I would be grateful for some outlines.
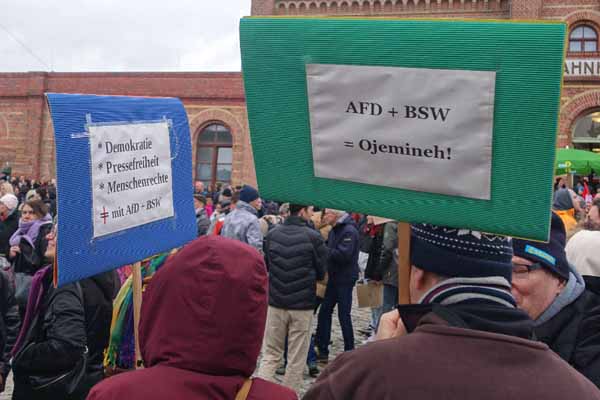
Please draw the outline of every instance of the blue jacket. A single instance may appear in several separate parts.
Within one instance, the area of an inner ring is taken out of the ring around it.
[[[345,214],[342,218],[333,228],[329,234],[327,243],[329,250],[328,264],[329,284],[338,285],[353,285],[358,279],[359,269],[358,265],[359,245],[359,234],[356,225],[349,214]]]

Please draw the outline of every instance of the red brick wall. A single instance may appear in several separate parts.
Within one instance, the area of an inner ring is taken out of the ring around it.
[[[233,138],[234,161],[232,181],[236,184],[244,182],[255,183],[253,162],[249,141],[243,84],[240,73],[52,73],[32,72],[0,74],[0,167],[8,162],[13,166],[13,174],[41,178],[54,176],[54,144],[51,120],[45,102],[44,93],[49,92],[139,96],[178,97],[182,99],[190,121],[194,152],[196,140],[200,131],[209,121],[222,123],[230,128]]]

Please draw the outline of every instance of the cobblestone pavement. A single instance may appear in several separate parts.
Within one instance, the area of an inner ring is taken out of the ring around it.
[[[353,301],[352,318],[355,335],[355,347],[361,346],[366,337],[358,331],[368,328],[371,315],[369,308],[362,309],[358,308],[356,301],[356,290],[353,296]],[[329,362],[331,362],[335,357],[343,352],[343,339],[337,316],[337,308],[333,314],[332,332],[331,339],[333,343],[330,347],[330,355]],[[12,395],[12,376],[8,377],[5,393],[0,394],[0,400],[10,400]],[[308,370],[306,370],[302,390],[299,394],[300,398],[306,392],[316,379],[308,376]],[[313,333],[316,329],[316,316],[314,319],[314,326]]]
[[[1,394],[0,395],[0,400],[11,400],[13,388],[12,373],[7,377],[7,382],[5,387],[5,391]]]
[[[371,308],[358,308],[356,294],[356,289],[353,294],[352,318],[355,340],[355,347],[360,347],[367,338],[367,337],[359,332],[366,329],[369,325],[371,317]],[[336,358],[335,357],[342,353],[344,348],[344,344],[342,334],[337,315],[337,306],[332,317],[332,330],[331,339],[333,343],[330,347],[329,364]],[[314,382],[317,378],[313,378],[308,375],[308,370],[306,367],[304,376],[304,380],[301,391],[298,398],[302,397]],[[317,317],[313,318],[313,333],[316,331]],[[319,369],[322,370],[323,368],[321,364],[319,364]],[[281,376],[276,376],[276,379],[281,379]]]

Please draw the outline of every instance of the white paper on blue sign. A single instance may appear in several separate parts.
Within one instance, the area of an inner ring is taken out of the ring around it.
[[[170,145],[169,138],[169,127],[166,121],[151,123],[95,125],[89,126],[92,180],[94,237],[98,237],[174,216]]]

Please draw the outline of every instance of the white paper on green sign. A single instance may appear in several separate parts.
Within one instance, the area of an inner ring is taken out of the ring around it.
[[[306,69],[314,169],[315,176],[404,189],[486,200],[490,200],[491,180],[493,122],[496,72],[490,71],[422,69],[394,67],[307,64]]]

